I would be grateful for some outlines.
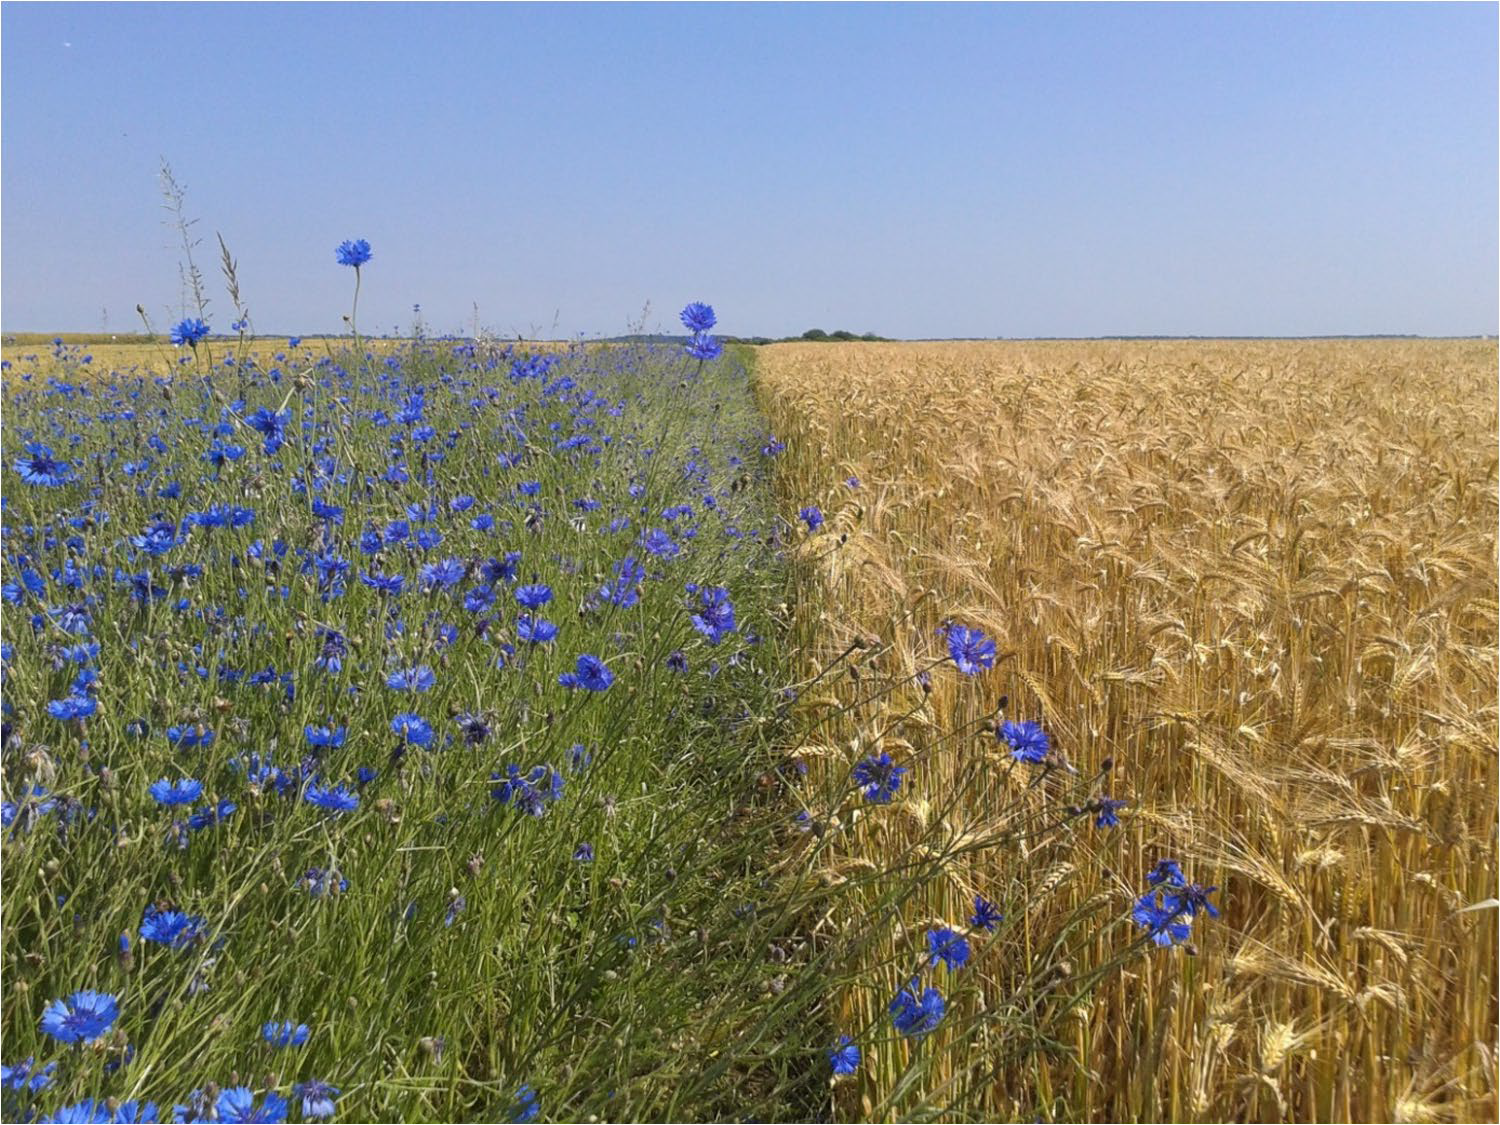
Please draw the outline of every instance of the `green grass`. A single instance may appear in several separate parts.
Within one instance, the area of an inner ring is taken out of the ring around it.
[[[766,874],[791,814],[779,782],[779,692],[790,676],[777,607],[788,599],[788,572],[765,534],[775,522],[757,449],[763,436],[739,366],[712,364],[696,380],[672,354],[611,349],[572,353],[548,378],[570,377],[578,389],[549,394],[538,379],[513,384],[464,351],[422,349],[407,354],[397,374],[323,368],[288,404],[308,428],[271,459],[235,428],[250,451],[217,478],[199,459],[210,438],[182,421],[223,412],[235,378],[95,385],[88,399],[18,389],[7,398],[6,461],[32,429],[66,428],[81,481],[58,489],[8,488],[6,569],[61,567],[70,550],[25,530],[90,511],[108,522],[84,531],[84,557],[131,573],[149,564],[128,543],[156,512],[179,515],[217,500],[256,508],[248,528],[198,530],[154,566],[194,561],[205,569],[145,606],[109,579],[90,581],[100,712],[81,726],[48,718],[45,702],[66,696],[72,669],[54,670],[47,654],[62,638],[53,621],[33,636],[25,607],[6,607],[6,699],[16,714],[5,756],[6,798],[20,802],[31,783],[85,810],[63,831],[59,809],[11,827],[5,846],[5,1054],[60,1062],[44,1108],[86,1096],[179,1101],[210,1083],[277,1089],[314,1076],[343,1089],[338,1115],[345,1120],[503,1120],[523,1082],[537,1090],[545,1116],[571,1119],[804,1118],[825,1112],[827,1028],[817,979],[786,964],[799,915]],[[516,641],[508,587],[486,637],[450,599],[413,590],[417,560],[383,559],[409,576],[397,610],[350,575],[345,594],[324,604],[294,557],[325,534],[288,478],[304,471],[309,439],[337,464],[323,494],[346,508],[341,550],[357,571],[371,564],[352,544],[365,520],[383,526],[417,496],[442,503],[468,493],[515,526],[486,536],[444,516],[444,541],[424,559],[522,553],[520,580],[550,582],[558,641],[498,670],[496,640]],[[344,724],[348,740],[321,758],[327,780],[350,779],[360,764],[381,770],[355,811],[333,818],[307,803],[252,788],[230,761],[256,752],[289,769],[301,757],[304,724]],[[581,609],[640,534],[671,504],[693,504],[700,533],[642,584],[639,606]],[[424,424],[457,437],[454,451],[409,457],[414,482],[426,464],[432,484],[382,485],[388,435],[369,416],[425,389]],[[44,1005],[85,986],[117,994],[122,1013],[116,1032],[91,1048],[64,1048],[37,1030]],[[575,743],[591,756],[539,819],[492,800],[490,771],[546,763],[562,770]],[[240,809],[176,847],[170,813],[146,793],[153,779],[192,776]],[[417,710],[446,738],[459,711],[486,715],[492,731],[484,746],[415,750],[394,763],[390,719]],[[205,917],[206,937],[183,951],[135,940],[129,969],[114,952],[152,902]],[[691,626],[685,583],[727,586],[740,631],[715,648]],[[565,692],[555,681],[581,651],[604,655],[617,678],[605,693]],[[297,691],[218,682],[193,670],[216,663],[291,674]],[[426,695],[396,694],[383,685],[385,669],[422,662],[436,669],[438,685]],[[314,1033],[304,1048],[273,1050],[259,1036],[270,1019],[307,1023]],[[351,652],[338,676],[315,668],[324,624],[347,633]],[[172,750],[161,733],[168,724],[200,724],[218,736],[209,750]],[[342,872],[348,891],[316,900],[298,880],[310,867]],[[610,433],[597,457],[553,449],[555,433]],[[288,392],[252,372],[235,418]],[[513,486],[536,479],[544,515],[529,529]],[[143,475],[122,468],[154,433],[169,447]],[[245,557],[252,540],[289,544],[275,572]],[[459,623],[461,639],[440,649],[435,624]],[[631,531],[604,533],[610,514],[630,512]],[[153,492],[176,478],[184,498],[163,502]],[[689,490],[682,467],[696,460],[707,474]],[[101,421],[106,406],[127,404],[136,416]],[[675,649],[689,660],[686,675],[665,668]],[[593,864],[572,859],[583,840],[595,848]],[[519,453],[516,468],[496,467],[499,450]],[[586,515],[570,505],[585,495],[602,506]],[[614,421],[592,396],[625,406]],[[133,1061],[108,1073],[127,1041]],[[526,441],[508,431],[522,409]],[[444,924],[455,896],[467,907]]]

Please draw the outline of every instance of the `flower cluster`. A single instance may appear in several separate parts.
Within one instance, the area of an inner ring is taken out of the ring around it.
[[[1132,921],[1144,928],[1155,945],[1167,947],[1185,944],[1190,936],[1192,922],[1200,912],[1214,919],[1220,914],[1208,897],[1219,889],[1188,881],[1177,861],[1163,858],[1147,875],[1148,890],[1138,898],[1132,912]]]
[[[718,358],[722,354],[723,346],[719,339],[711,335],[710,331],[718,322],[712,306],[699,302],[690,302],[681,312],[680,319],[691,334],[689,341],[685,346],[687,354],[701,363]]]

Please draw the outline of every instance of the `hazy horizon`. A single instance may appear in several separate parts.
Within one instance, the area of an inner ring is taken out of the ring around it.
[[[333,258],[340,240],[368,238],[375,255],[362,272],[359,326],[370,335],[410,330],[415,303],[432,334],[484,329],[554,339],[680,330],[675,311],[692,299],[715,304],[726,335],[781,337],[817,328],[904,338],[1285,337],[1359,335],[1494,336],[1500,327],[1497,62],[1495,5],[1176,6],[623,6],[6,4],[0,12],[0,323],[7,332],[140,332],[139,302],[162,333],[181,311],[174,232],[164,224],[157,170],[164,157],[185,189],[217,333],[234,318],[219,275],[216,231],[227,239],[258,334],[339,334],[354,280]]]

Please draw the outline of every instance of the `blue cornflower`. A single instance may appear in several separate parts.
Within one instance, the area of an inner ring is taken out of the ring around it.
[[[48,789],[39,785],[33,785],[29,795],[25,795],[20,803],[5,801],[0,806],[0,826],[9,828],[24,812],[27,816],[23,823],[28,824],[47,814],[57,807],[58,801],[54,798],[47,798]]]
[[[459,727],[463,738],[466,744],[472,746],[482,745],[490,733],[490,726],[481,716],[465,712],[454,715],[454,721]]]
[[[194,725],[182,726],[173,725],[167,728],[166,734],[169,744],[179,749],[188,749],[200,746],[205,748],[212,744],[215,739],[215,732],[211,728],[199,727]]]
[[[45,1010],[39,1025],[42,1031],[64,1043],[90,1042],[99,1038],[114,1025],[119,1013],[117,998],[110,994],[89,990],[79,990],[63,1000],[53,1001]]]
[[[974,676],[982,669],[993,668],[997,646],[979,629],[950,624],[946,628],[947,645],[949,654],[961,672],[968,676]]]
[[[141,535],[131,537],[131,542],[137,549],[158,557],[183,542],[177,536],[177,526],[173,521],[164,518],[151,521]]]
[[[584,841],[576,847],[572,857],[575,861],[584,863],[593,862],[595,858],[594,848],[590,842]]]
[[[53,457],[50,447],[29,441],[25,446],[28,456],[17,459],[12,465],[25,484],[49,487],[57,487],[67,483],[73,478],[70,462]]]
[[[559,626],[541,617],[534,618],[528,614],[520,614],[517,620],[517,636],[523,641],[537,645],[549,643],[557,636]]]
[[[600,588],[599,596],[610,603],[623,608],[631,608],[639,602],[639,588],[646,578],[645,567],[632,556],[628,556],[614,565],[612,580]]]
[[[28,1056],[25,1060],[17,1064],[0,1066],[0,1089],[38,1091],[50,1084],[57,1063],[51,1062],[40,1068],[35,1068],[35,1056]]]
[[[1162,902],[1162,891],[1149,891],[1138,899],[1132,911],[1132,920],[1149,931],[1156,945],[1166,947],[1185,942],[1190,935],[1191,915]]]
[[[564,780],[561,774],[548,765],[534,766],[524,774],[516,764],[510,764],[504,777],[497,772],[491,774],[491,780],[499,782],[491,791],[491,796],[501,804],[508,804],[529,816],[540,817],[546,813],[546,803],[560,799],[564,790]]]
[[[941,1021],[946,1009],[944,998],[936,988],[929,987],[919,993],[920,981],[914,978],[909,987],[901,991],[889,1004],[889,1010],[896,1030],[904,1035],[920,1037],[935,1029]]]
[[[171,343],[175,346],[181,346],[185,344],[195,348],[200,341],[208,336],[210,330],[208,325],[200,318],[185,318],[172,328],[170,334]]]
[[[706,333],[695,333],[690,339],[685,349],[690,357],[702,361],[713,360],[722,354],[723,348],[722,342],[718,338]]]
[[[118,1103],[114,1109],[109,1102],[87,1098],[75,1104],[63,1107],[39,1119],[44,1123],[104,1123],[108,1125],[124,1125],[128,1123],[154,1123],[159,1121],[159,1110],[156,1103],[131,1100]]]
[[[226,1125],[240,1125],[244,1123],[277,1123],[286,1121],[289,1106],[286,1099],[273,1091],[267,1091],[261,1104],[257,1105],[252,1091],[247,1087],[240,1086],[227,1089],[220,1093],[215,1104],[218,1120]]]
[[[341,813],[358,808],[360,798],[354,793],[349,791],[345,784],[340,783],[333,786],[319,786],[315,784],[309,784],[303,795],[305,801],[323,809],[336,813]]]
[[[711,306],[704,303],[695,301],[688,304],[681,312],[680,317],[683,324],[689,331],[695,333],[706,332],[712,329],[717,323],[715,312]]]
[[[993,932],[1004,916],[995,905],[976,893],[974,901],[974,911],[970,918],[970,925],[977,929]]]
[[[404,588],[405,576],[401,574],[389,575],[371,574],[362,570],[359,575],[361,583],[383,595],[392,596],[397,596],[401,594]]]
[[[236,445],[224,445],[216,439],[208,450],[202,455],[202,460],[210,464],[217,470],[221,470],[226,464],[240,460],[244,456],[246,451],[243,447]]]
[[[1170,859],[1160,859],[1146,877],[1149,886],[1155,886],[1165,883],[1169,885],[1178,887],[1185,886],[1187,882],[1186,878],[1178,862]]]
[[[130,586],[132,599],[145,604],[166,596],[168,590],[154,583],[149,570],[133,575],[127,575],[117,572],[116,576],[117,580]]]
[[[343,658],[347,653],[347,643],[343,635],[336,630],[326,629],[319,629],[317,638],[321,643],[320,653],[315,662],[315,666],[328,672],[337,673],[341,670]]]
[[[533,1121],[539,1115],[539,1107],[536,1093],[529,1084],[522,1084],[516,1091],[513,1101],[509,1109],[509,1121],[517,1123],[525,1123]]]
[[[553,589],[547,584],[534,583],[516,588],[514,595],[516,601],[521,605],[530,610],[538,610],[553,599]]]
[[[891,757],[887,752],[877,756],[867,756],[854,767],[851,776],[856,786],[862,789],[865,799],[876,804],[888,804],[901,785],[904,774],[908,772],[907,767],[893,765]]]
[[[941,961],[950,971],[957,970],[967,963],[970,957],[970,947],[966,938],[950,928],[944,927],[927,931],[926,937],[929,953],[929,964],[934,967]]]
[[[306,1024],[293,1024],[290,1020],[279,1022],[272,1020],[263,1025],[262,1036],[268,1044],[276,1048],[297,1047],[303,1046],[310,1038],[310,1031]]]
[[[800,509],[799,517],[805,524],[810,532],[816,532],[824,523],[824,517],[819,507],[815,506],[807,506]]]
[[[326,749],[342,747],[345,741],[346,733],[346,726],[335,727],[331,725],[319,726],[308,724],[304,728],[305,738],[309,745],[316,749]]]
[[[415,713],[400,713],[391,721],[391,730],[406,742],[422,747],[428,746],[433,738],[433,729],[427,721]]]
[[[1163,947],[1187,941],[1192,919],[1200,910],[1212,917],[1218,917],[1218,911],[1207,897],[1219,888],[1188,882],[1177,861],[1162,858],[1147,875],[1148,886],[1154,888],[1138,899],[1132,913],[1132,920],[1150,930],[1154,942]]]
[[[217,503],[211,505],[204,511],[190,514],[185,522],[189,522],[203,528],[239,528],[253,523],[256,514],[253,509],[232,505]]]
[[[833,1075],[849,1075],[855,1073],[861,1061],[861,1050],[848,1036],[840,1036],[832,1048],[827,1051]]]
[[[89,696],[72,695],[61,699],[47,702],[47,711],[52,717],[61,721],[79,720],[93,715],[97,710],[97,701]]]
[[[566,687],[580,687],[591,692],[603,692],[614,682],[614,674],[601,659],[591,654],[580,654],[577,659],[574,672],[561,674],[558,679],[559,684]]]
[[[519,551],[508,552],[503,559],[489,558],[479,565],[485,584],[494,585],[501,581],[514,582],[517,576],[522,555]]]
[[[344,507],[315,499],[312,504],[311,509],[313,516],[336,526],[342,526],[344,522]]]
[[[175,781],[162,779],[150,784],[149,793],[158,803],[169,806],[190,804],[197,800],[203,790],[202,782],[188,778]]]
[[[187,824],[192,831],[199,831],[218,824],[237,811],[237,806],[227,799],[220,799],[217,805],[206,806],[189,817]]]
[[[725,587],[704,588],[699,591],[700,605],[697,612],[691,615],[691,621],[696,631],[705,636],[711,644],[717,645],[730,633],[736,629],[735,608],[729,600],[728,591]]]
[[[293,1095],[301,1099],[301,1111],[304,1118],[315,1119],[331,1117],[335,1111],[335,1102],[340,1093],[339,1088],[333,1087],[319,1080],[314,1079],[293,1086]]]
[[[428,691],[435,685],[436,677],[430,666],[424,664],[408,669],[399,670],[390,674],[386,680],[386,686],[393,690],[420,692]]]
[[[465,565],[458,559],[449,558],[424,565],[419,572],[419,583],[424,590],[432,590],[438,588],[450,588],[462,581],[466,571]]]
[[[57,626],[65,633],[76,636],[87,636],[91,631],[91,612],[87,606],[81,603],[72,603],[49,611],[56,621]]]
[[[364,239],[343,241],[336,250],[338,264],[358,268],[369,261],[372,256],[371,248],[369,242]]]
[[[1214,919],[1219,917],[1219,910],[1208,900],[1208,896],[1218,890],[1217,886],[1204,887],[1201,883],[1190,883],[1172,892],[1163,894],[1163,903],[1166,908],[1194,916],[1201,910]]]
[[[1100,797],[1094,802],[1096,814],[1095,826],[1099,828],[1118,826],[1119,822],[1118,810],[1129,805],[1129,800],[1118,800],[1107,797]]]
[[[265,455],[274,455],[284,443],[291,417],[289,411],[275,411],[265,408],[259,408],[245,419],[250,427],[263,435]]]
[[[493,586],[481,585],[472,588],[465,593],[463,603],[465,610],[471,613],[481,613],[493,606],[495,601],[495,594]]]
[[[663,558],[674,558],[680,554],[681,549],[664,530],[652,529],[639,538],[639,545],[654,557]]]
[[[143,940],[165,945],[175,950],[185,948],[201,937],[205,923],[201,916],[190,916],[177,910],[162,910],[149,903],[145,909],[140,929],[140,935]]]
[[[997,733],[997,738],[1009,746],[1015,761],[1035,764],[1045,762],[1050,751],[1050,738],[1040,724],[1027,721],[1020,722],[1004,721]]]

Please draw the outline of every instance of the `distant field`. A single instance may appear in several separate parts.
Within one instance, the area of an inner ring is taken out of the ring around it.
[[[64,369],[75,371],[85,356],[90,357],[86,366],[101,372],[125,372],[133,369],[160,372],[193,366],[194,358],[191,348],[173,346],[165,336],[153,341],[143,336],[121,336],[114,340],[109,335],[78,333],[49,334],[6,334],[0,340],[0,356],[12,365],[11,370],[49,373]],[[305,358],[310,363],[348,345],[345,338],[303,337],[298,348],[289,348],[287,336],[249,338],[242,344],[233,338],[211,339],[199,347],[205,362],[222,363],[225,357],[254,358],[259,366],[267,368]],[[411,341],[388,339],[366,340],[369,349],[382,353]],[[61,338],[61,350],[53,343]]]
[[[997,666],[979,677],[1006,719],[1041,721],[1058,755],[1125,807],[1119,828],[1094,827],[1094,810],[1028,845],[1044,791],[1063,770],[1014,769],[986,726],[967,742],[937,734],[984,721],[985,711],[949,677],[885,710],[841,709],[842,736],[912,767],[899,799],[907,831],[856,835],[843,855],[900,855],[915,833],[1018,840],[1021,851],[955,850],[941,879],[907,905],[891,937],[967,911],[976,892],[1007,899],[1021,938],[976,964],[992,995],[1026,998],[1110,960],[1120,941],[1095,920],[1128,912],[1158,858],[1176,857],[1192,881],[1213,886],[1223,917],[1193,916],[1187,948],[1165,948],[1092,991],[1049,1051],[1014,1058],[1014,1020],[944,1068],[953,1090],[980,1088],[989,1119],[1058,1114],[1085,1120],[1495,1120],[1497,808],[1496,345],[1487,341],[778,344],[755,353],[760,400],[784,441],[782,488],[825,511],[828,526],[802,552],[824,593],[801,611],[811,670],[866,635],[906,679],[943,653],[938,629],[948,618],[1000,638]],[[851,1117],[891,1104],[911,1055],[885,1050],[844,1093]],[[841,1004],[849,1027],[882,1018],[885,995],[850,987]],[[890,946],[870,950],[872,966],[890,961]],[[852,689],[810,706],[845,706]],[[1015,1000],[1027,1016],[1052,1001]],[[829,758],[810,757],[813,786]]]
[[[153,341],[141,336],[122,336],[114,340],[98,334],[31,334],[5,334],[0,345],[0,358],[12,364],[7,373],[53,374],[65,371],[72,375],[89,370],[103,374],[136,371],[157,373],[194,369],[195,358],[190,348],[173,346],[164,336]],[[298,364],[309,365],[332,355],[342,354],[349,344],[349,337],[300,337],[297,348],[290,347],[288,336],[247,338],[243,343],[231,338],[213,338],[200,347],[203,365],[221,366],[227,357],[241,363],[251,360],[263,370]],[[414,344],[413,338],[384,337],[363,339],[364,347],[373,354],[386,355]],[[532,341],[522,344],[529,352],[549,354],[567,350],[568,342]],[[61,350],[53,341],[62,339]]]

